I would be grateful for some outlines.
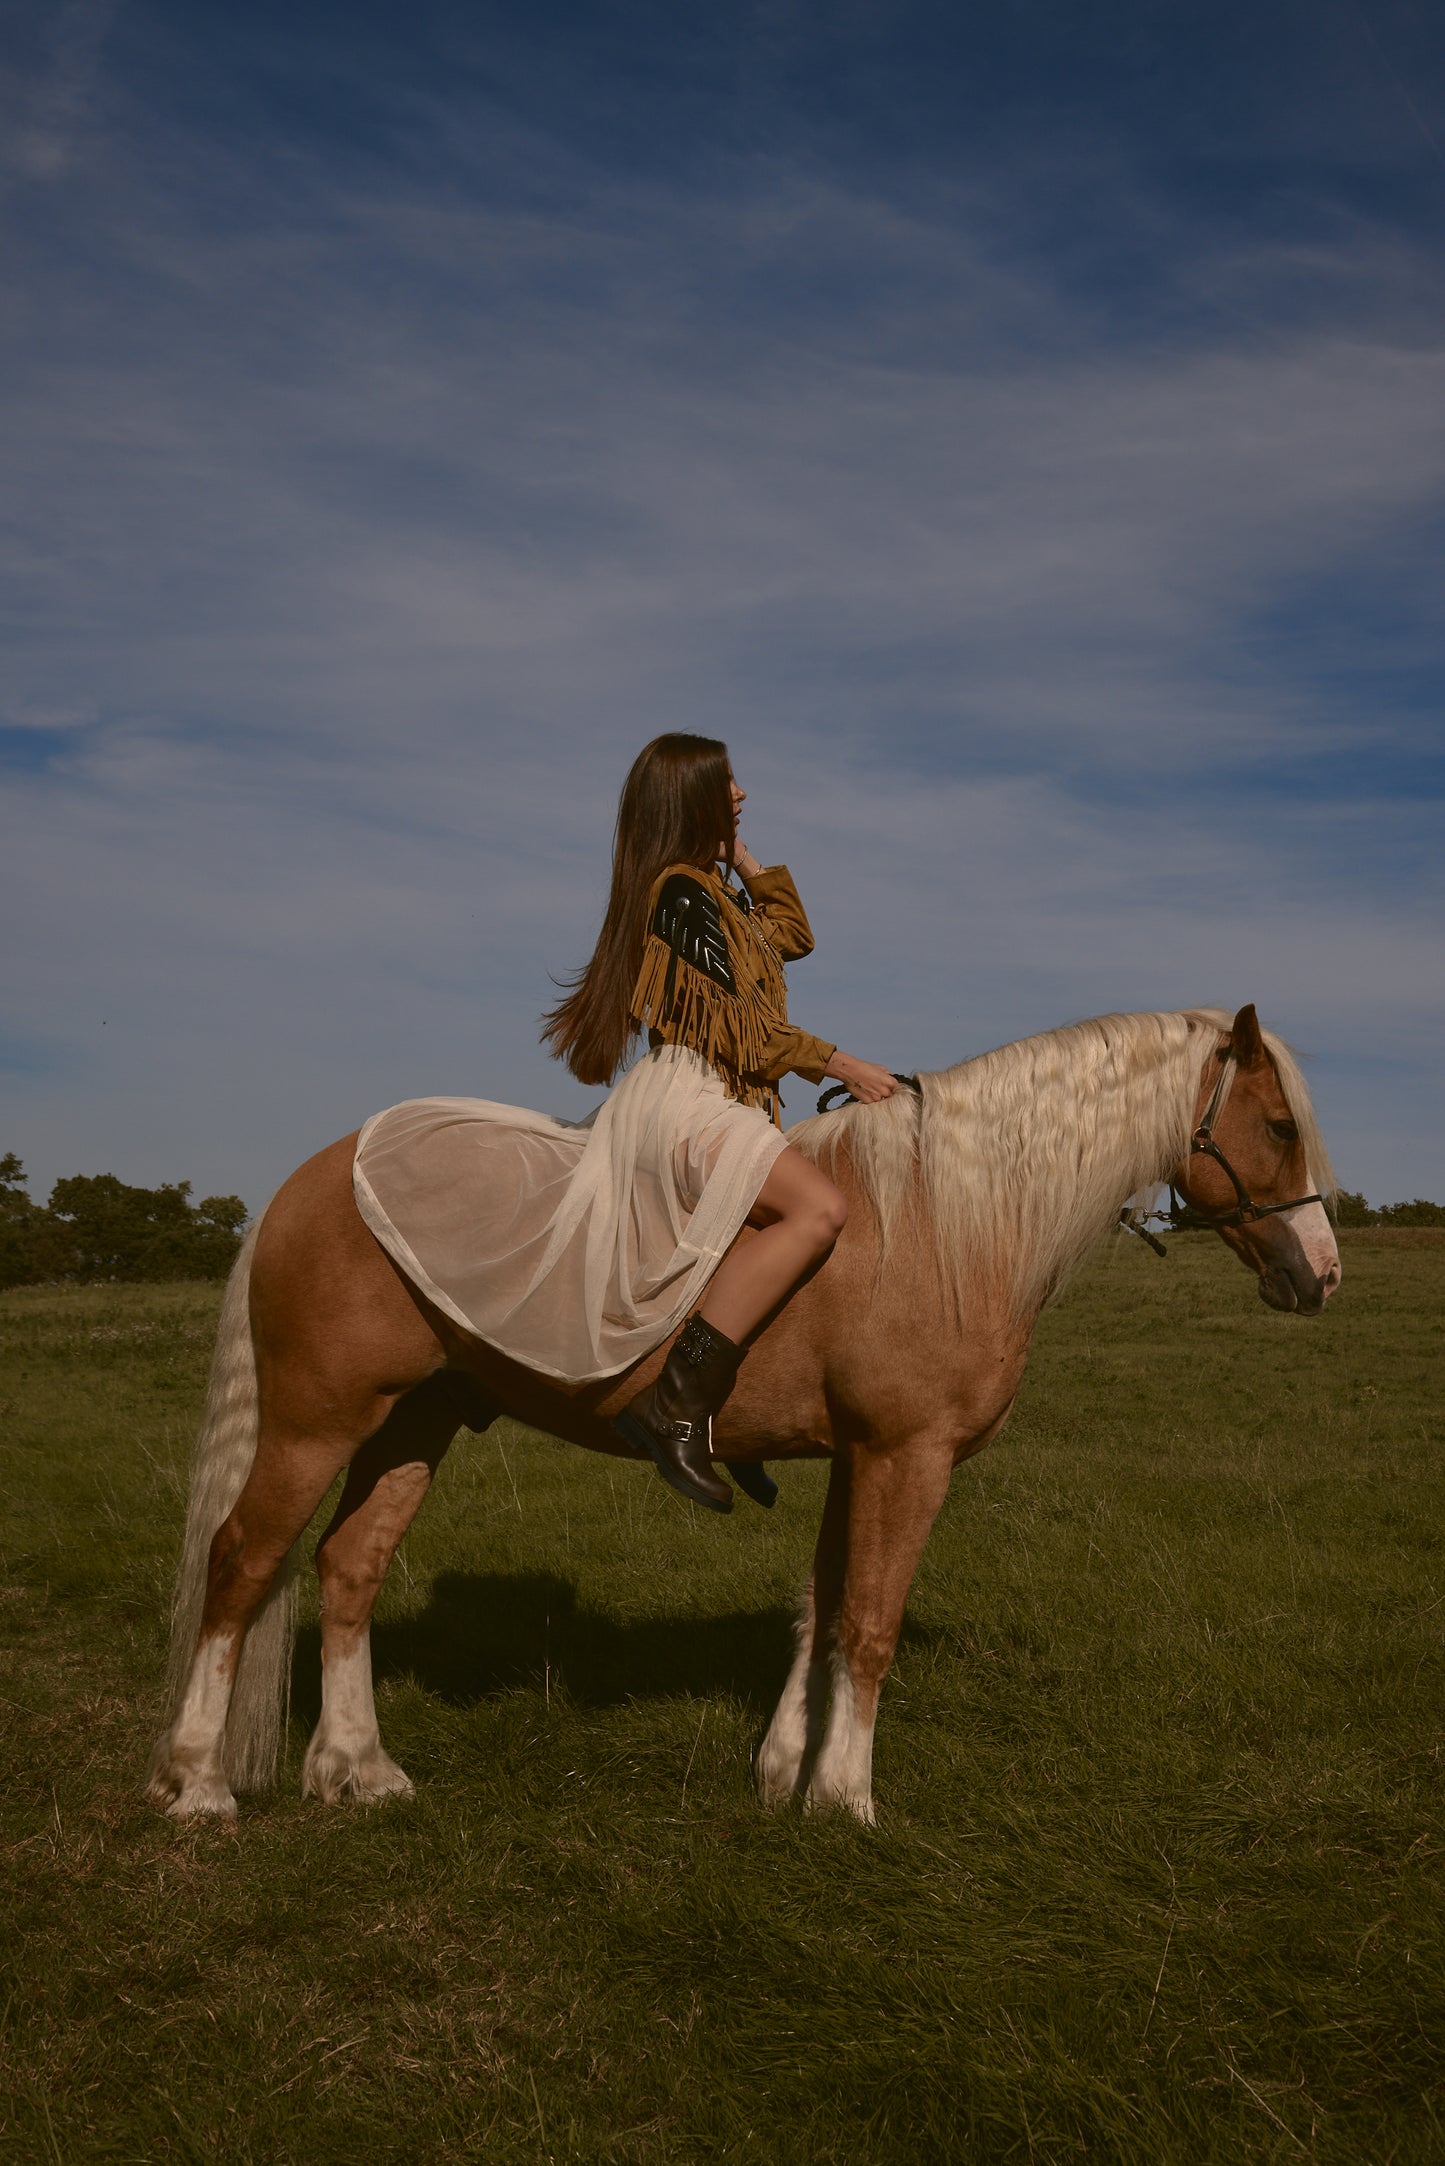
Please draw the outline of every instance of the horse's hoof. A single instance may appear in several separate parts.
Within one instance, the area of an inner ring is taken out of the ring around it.
[[[173,1752],[167,1737],[161,1739],[153,1752],[143,1793],[147,1801],[174,1819],[181,1820],[208,1815],[234,1819],[237,1813],[236,1800],[223,1774],[216,1770],[199,1770],[186,1766],[184,1759]]]
[[[302,1797],[312,1797],[327,1805],[343,1802],[374,1803],[390,1798],[411,1799],[415,1796],[414,1786],[404,1772],[379,1746],[359,1758],[335,1746],[321,1746],[308,1752],[302,1775]]]
[[[414,1786],[403,1770],[382,1750],[354,1769],[346,1795],[357,1802],[372,1803],[391,1799],[412,1800],[415,1796]]]
[[[852,1813],[863,1825],[871,1827],[877,1824],[872,1796],[854,1792],[821,1790],[815,1785],[808,1790],[805,1802],[807,1810],[814,1814],[824,1814],[841,1809]]]
[[[223,1779],[206,1783],[191,1785],[165,1807],[168,1816],[178,1821],[208,1815],[235,1821],[237,1814],[237,1803],[234,1795]]]
[[[753,1769],[759,1802],[765,1809],[776,1810],[792,1802],[799,1796],[801,1776],[801,1760],[779,1758],[774,1761],[761,1753]]]
[[[237,1815],[236,1799],[225,1780],[217,1777],[185,1780],[172,1776],[152,1778],[145,1787],[144,1794],[148,1802],[176,1821],[211,1815],[234,1820]]]

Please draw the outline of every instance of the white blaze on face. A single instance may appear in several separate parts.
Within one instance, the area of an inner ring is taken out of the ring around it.
[[[1277,1215],[1293,1234],[1307,1264],[1320,1282],[1326,1299],[1338,1287],[1341,1277],[1341,1266],[1334,1231],[1323,1205],[1317,1201],[1299,1205]]]

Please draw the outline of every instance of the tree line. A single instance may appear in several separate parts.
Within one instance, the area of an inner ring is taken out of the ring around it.
[[[1384,1227],[1445,1227],[1445,1205],[1419,1198],[1377,1208],[1369,1205],[1362,1193],[1340,1190],[1337,1195],[1335,1214],[1337,1224],[1343,1228]]]
[[[237,1256],[249,1213],[245,1202],[235,1195],[211,1196],[192,1203],[190,1182],[167,1183],[153,1189],[130,1186],[110,1173],[57,1180],[46,1205],[34,1204],[25,1188],[23,1165],[15,1153],[0,1154],[0,1288],[58,1281],[122,1280],[135,1282],[225,1278]],[[1422,1199],[1373,1208],[1359,1192],[1339,1192],[1336,1217],[1341,1228],[1445,1226],[1445,1206]]]
[[[82,1282],[97,1280],[153,1281],[225,1278],[239,1251],[249,1208],[237,1195],[211,1196],[192,1203],[190,1182],[167,1183],[153,1189],[130,1186],[113,1175],[74,1176],[56,1181],[46,1206],[33,1202],[24,1184],[24,1169],[16,1153],[0,1154],[0,1288],[57,1281]]]

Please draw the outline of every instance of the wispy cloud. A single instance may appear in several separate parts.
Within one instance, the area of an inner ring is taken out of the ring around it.
[[[28,180],[45,182],[61,177],[69,168],[78,138],[84,128],[99,75],[103,45],[119,0],[62,0],[40,18],[39,47],[27,72],[17,71],[19,124],[8,132],[8,155],[4,160],[12,171]]]
[[[1349,662],[1439,655],[1439,620],[1419,541],[1445,500],[1445,338],[1409,240],[1364,221],[1323,220],[1309,247],[1211,236],[1121,177],[1119,202],[1173,262],[1171,310],[1149,323],[1122,320],[1036,252],[1008,244],[1008,188],[977,174],[930,208],[767,157],[689,191],[603,174],[520,206],[451,180],[308,178],[218,202],[226,161],[193,194],[172,184],[196,146],[171,141],[164,176],[130,152],[84,192],[85,252],[38,248],[18,266],[25,301],[4,410],[5,562],[18,607],[4,715],[25,737],[0,841],[31,905],[11,1003],[32,1075],[10,1093],[16,1146],[45,1178],[103,1158],[136,1179],[182,1174],[259,1197],[297,1156],[391,1097],[438,1088],[576,1107],[580,1097],[533,1047],[548,976],[580,961],[596,924],[617,783],[636,746],[660,727],[725,734],[754,795],[757,847],[796,862],[823,940],[794,997],[809,1026],[924,1066],[1095,1008],[1257,998],[1271,1022],[1317,1051],[1335,1157],[1353,1186],[1445,1185],[1430,1107],[1440,1031],[1421,880],[1400,877],[1400,838],[1432,831],[1420,792],[1321,788],[1320,775],[1385,739],[1418,752],[1431,725],[1408,699],[1366,711],[1345,671],[1315,666],[1350,596]],[[1378,1059],[1394,1062],[1382,1119]]]

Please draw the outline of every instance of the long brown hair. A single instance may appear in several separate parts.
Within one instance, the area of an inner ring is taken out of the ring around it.
[[[672,863],[712,864],[721,849],[731,863],[733,828],[730,757],[723,742],[691,733],[672,732],[658,736],[638,755],[623,786],[615,825],[611,887],[602,927],[591,960],[574,979],[560,981],[569,988],[566,999],[543,1017],[542,1039],[584,1085],[610,1084],[637,1033],[629,1009],[647,937],[646,911],[650,890],[658,875]]]

